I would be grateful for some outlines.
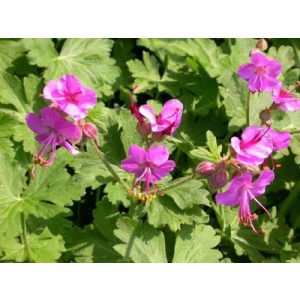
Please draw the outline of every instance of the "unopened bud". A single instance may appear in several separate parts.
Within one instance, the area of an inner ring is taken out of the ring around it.
[[[204,176],[208,181],[209,186],[213,192],[214,191],[217,190],[223,187],[227,184],[227,176],[226,171],[225,164],[223,161],[219,163],[214,163],[207,161],[203,161],[205,162],[200,163],[197,168],[196,171],[199,175]]]
[[[144,122],[144,121],[143,117],[139,111],[139,108],[137,104],[133,102],[131,102],[130,105],[130,109],[132,113],[136,118],[138,120],[139,124],[143,124]]]
[[[98,136],[98,130],[96,126],[92,123],[87,123],[81,128],[83,129],[83,133],[89,138],[96,140],[97,140]]]
[[[216,170],[208,179],[208,181],[209,185],[213,192],[224,187],[227,183],[227,176],[226,171],[224,166],[221,166],[216,169]]]
[[[217,164],[207,161],[203,161],[197,166],[196,171],[198,174],[205,177],[210,176],[213,174],[216,169]]]
[[[262,124],[266,124],[271,118],[271,110],[267,108],[267,109],[262,110],[259,115],[260,119],[262,123]]]
[[[160,132],[154,132],[152,135],[152,137],[153,141],[158,142],[164,141],[163,140],[165,136],[166,135]]]
[[[256,44],[256,48],[263,52],[263,51],[267,50],[268,46],[268,45],[267,41],[263,38],[262,38],[258,40]]]
[[[151,132],[151,125],[147,123],[143,122],[145,123],[138,123],[137,126],[137,130],[143,138],[146,138]]]

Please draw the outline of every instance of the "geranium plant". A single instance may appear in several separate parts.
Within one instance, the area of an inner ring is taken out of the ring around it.
[[[3,57],[0,82],[0,261],[19,262],[294,262],[300,260],[299,234],[300,224],[300,180],[300,102],[298,94],[300,69],[298,64],[299,40],[210,39],[22,39],[18,40],[0,40]]]

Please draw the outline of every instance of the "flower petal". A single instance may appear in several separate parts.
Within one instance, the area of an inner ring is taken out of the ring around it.
[[[273,171],[269,170],[264,170],[256,181],[254,181],[253,186],[250,190],[255,197],[263,195],[265,192],[265,188],[273,181],[275,177],[275,173]]]
[[[252,175],[248,172],[246,172],[246,173],[240,176],[234,177],[230,184],[229,188],[224,192],[216,195],[216,200],[219,204],[223,205],[232,206],[239,205],[241,202],[243,198],[245,191],[245,189],[243,189],[243,185],[248,184],[250,184],[252,180]]]
[[[28,115],[27,113],[26,120],[27,125],[34,133],[39,134],[45,134],[49,132],[49,129],[46,127],[45,126],[40,118],[40,117],[33,113],[29,113]]]
[[[157,124],[156,123],[156,117],[154,112],[151,106],[147,105],[142,105],[141,107],[140,105],[139,111],[148,121],[151,125]]]
[[[170,174],[170,172],[172,172],[176,166],[176,163],[172,160],[168,160],[168,161],[159,166],[153,167],[152,170],[152,175],[157,179],[155,180],[159,180],[164,177]]]
[[[78,106],[82,109],[87,109],[91,108],[95,106],[97,102],[97,97],[96,92],[90,89],[86,88],[82,88],[82,93],[77,96],[76,98],[78,102]]]
[[[50,129],[55,129],[59,128],[60,122],[63,118],[60,114],[56,109],[49,107],[47,107],[40,110],[40,114],[42,121],[45,125],[46,126],[52,128]]]
[[[157,146],[153,146],[148,149],[147,154],[147,161],[157,166],[159,166],[163,164],[168,161],[169,156],[169,152],[167,147],[160,145]]]
[[[66,92],[72,95],[77,94],[82,92],[82,86],[78,78],[75,76],[71,74],[66,74],[59,80],[63,86],[65,92]]]
[[[288,148],[291,140],[291,135],[289,132],[285,131],[278,132],[275,130],[271,128],[270,128],[268,132],[268,136],[272,138],[271,139],[273,144],[273,151],[274,151],[282,150]]]

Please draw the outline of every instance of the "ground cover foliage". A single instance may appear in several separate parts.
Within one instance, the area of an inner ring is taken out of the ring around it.
[[[34,162],[33,155],[39,151],[39,146],[25,121],[26,115],[31,112],[37,113],[47,104],[41,95],[47,82],[67,74],[75,74],[84,85],[97,92],[97,105],[88,111],[88,119],[97,126],[100,148],[120,178],[129,185],[134,178],[120,167],[121,161],[127,157],[131,144],[143,145],[143,141],[136,128],[138,122],[130,110],[131,91],[135,86],[133,99],[139,106],[148,103],[158,111],[168,99],[180,99],[184,107],[181,123],[173,136],[166,137],[162,143],[169,151],[176,164],[174,171],[158,183],[158,189],[182,177],[192,175],[198,164],[205,160],[216,162],[226,153],[231,137],[239,135],[246,126],[247,83],[236,75],[239,66],[249,61],[249,52],[256,45],[257,39],[144,39],[0,39],[0,261],[5,262],[258,262],[300,262],[300,111],[292,112],[274,111],[271,121],[274,129],[292,132],[290,148],[276,154],[274,158],[281,167],[276,170],[276,178],[260,200],[271,213],[271,218],[259,207],[254,205],[251,210],[258,214],[257,226],[266,233],[258,236],[249,228],[238,223],[238,208],[218,205],[206,179],[195,178],[165,191],[153,200],[144,202],[134,199],[110,173],[90,140],[79,146],[80,153],[73,156],[62,147],[58,149],[53,165],[46,167],[36,166],[34,181],[30,175]],[[286,87],[292,87],[299,80],[300,66],[300,41],[296,39],[267,39],[269,45],[266,55],[280,61],[282,65],[281,79]],[[259,113],[273,102],[269,94],[254,95],[251,107],[250,124],[260,125]]]

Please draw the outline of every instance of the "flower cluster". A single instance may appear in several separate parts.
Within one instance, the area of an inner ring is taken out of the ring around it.
[[[270,92],[275,103],[269,108],[261,112],[260,115],[262,122],[261,126],[256,125],[248,126],[244,129],[240,137],[232,136],[229,154],[218,163],[214,163],[206,161],[201,163],[197,168],[197,173],[207,178],[210,188],[214,192],[226,186],[228,181],[228,173],[232,179],[227,188],[224,192],[217,193],[216,198],[216,202],[222,205],[233,206],[239,206],[239,220],[241,224],[251,227],[256,234],[263,233],[256,230],[252,222],[257,219],[257,215],[252,213],[250,207],[251,199],[270,216],[266,208],[261,204],[257,198],[265,193],[266,187],[271,184],[275,177],[275,168],[277,167],[272,156],[274,152],[288,148],[291,140],[291,134],[286,131],[279,132],[272,128],[270,120],[272,110],[277,109],[289,111],[294,111],[300,108],[300,101],[290,92],[282,88],[282,83],[277,78],[281,71],[281,65],[278,61],[268,58],[257,49],[251,50],[251,62],[240,66],[238,70],[238,74],[240,78],[247,80],[250,93]]]
[[[180,123],[182,115],[183,107],[182,103],[176,99],[171,99],[164,104],[162,110],[159,114],[155,114],[152,107],[149,105],[143,105],[139,107],[131,101],[130,107],[133,114],[136,118],[138,122],[137,129],[138,131],[145,141],[147,149],[146,150],[137,145],[132,145],[129,150],[129,157],[121,162],[122,168],[126,171],[135,175],[134,186],[132,193],[138,200],[154,200],[156,193],[156,183],[161,179],[169,174],[176,166],[175,162],[169,159],[169,151],[165,146],[159,145],[152,146],[154,143],[162,141],[166,135],[173,135]],[[141,182],[145,183],[144,184],[145,193],[141,193]],[[150,186],[152,186],[152,194],[150,190]]]
[[[300,100],[290,91],[284,88],[282,83],[277,78],[281,71],[281,64],[277,61],[273,59],[270,59],[263,54],[257,49],[254,49],[251,53],[251,62],[240,66],[238,70],[238,74],[240,78],[244,79],[248,82],[248,86],[249,90],[253,93],[258,92],[270,92],[273,99],[274,103],[269,109],[270,111],[275,109],[279,109],[285,111],[295,111],[300,109]],[[295,88],[298,87],[296,83]]]
[[[77,154],[78,151],[75,145],[85,139],[89,138],[94,139],[97,143],[97,129],[95,125],[91,123],[85,123],[83,119],[87,116],[88,110],[96,105],[97,97],[94,91],[83,86],[75,76],[70,74],[66,74],[59,79],[48,82],[43,91],[43,97],[50,103],[49,107],[41,109],[39,115],[30,112],[26,117],[26,122],[28,126],[35,134],[35,138],[42,147],[40,151],[35,158],[35,163],[44,166],[50,166],[54,160],[57,146],[63,146],[72,154]]]

